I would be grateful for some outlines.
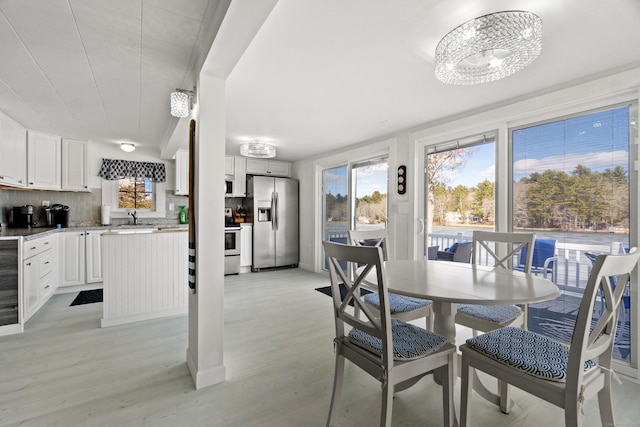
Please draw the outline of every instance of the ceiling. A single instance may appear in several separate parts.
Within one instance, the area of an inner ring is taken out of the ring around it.
[[[314,156],[343,146],[380,138],[518,99],[522,99],[623,70],[640,67],[640,51],[633,42],[640,39],[640,1],[631,0],[591,0],[337,0],[253,0],[249,2],[215,0],[0,0],[0,109],[26,127],[71,138],[117,143],[127,141],[163,152],[168,144],[180,145],[186,138],[186,120],[170,117],[168,95],[177,87],[191,89],[213,41],[209,63],[226,63],[227,95],[227,154],[237,154],[240,143],[257,138],[277,145],[279,159],[292,161]],[[540,57],[527,68],[500,81],[474,86],[448,86],[434,78],[434,50],[441,37],[463,22],[486,13],[513,9],[530,10],[543,20],[543,48]]]
[[[193,70],[203,63],[215,34],[209,30],[218,13],[218,0],[0,0],[0,109],[26,127],[66,137],[116,143],[127,141],[143,147],[158,148],[170,137],[178,121],[169,115],[169,93],[178,87],[192,89],[196,75]]]

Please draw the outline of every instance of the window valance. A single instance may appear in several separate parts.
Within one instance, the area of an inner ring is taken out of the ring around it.
[[[166,182],[166,173],[164,163],[143,162],[135,161],[130,161],[114,159],[103,159],[101,168],[98,175],[104,179],[109,180],[115,180],[127,178],[144,179],[149,179],[154,182]]]

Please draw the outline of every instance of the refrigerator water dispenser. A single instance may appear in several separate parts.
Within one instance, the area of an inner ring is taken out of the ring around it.
[[[267,222],[271,221],[271,208],[258,208],[258,222]]]

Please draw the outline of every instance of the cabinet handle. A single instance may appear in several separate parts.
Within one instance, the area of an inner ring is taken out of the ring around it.
[[[33,185],[34,183],[33,182],[29,182],[29,185]]]
[[[80,236],[84,236],[84,233],[81,233]]]
[[[50,286],[51,285],[46,285],[44,289],[48,289]]]
[[[49,245],[49,242],[44,242],[44,245]]]
[[[31,247],[30,250],[34,250],[38,247]]]
[[[50,263],[49,261],[46,261],[45,264],[46,265]]]
[[[4,180],[4,176],[1,176],[0,174],[0,179]]]
[[[25,265],[30,266],[31,266],[31,262],[30,262]]]
[[[17,183],[23,183],[23,180],[21,179],[17,181],[19,182]]]

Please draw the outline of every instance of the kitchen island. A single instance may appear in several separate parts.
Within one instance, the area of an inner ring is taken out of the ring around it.
[[[101,327],[110,326],[162,317],[186,314],[188,310],[188,233],[186,228],[164,229],[130,229],[106,232],[102,236],[103,290],[103,317],[101,321]]]

